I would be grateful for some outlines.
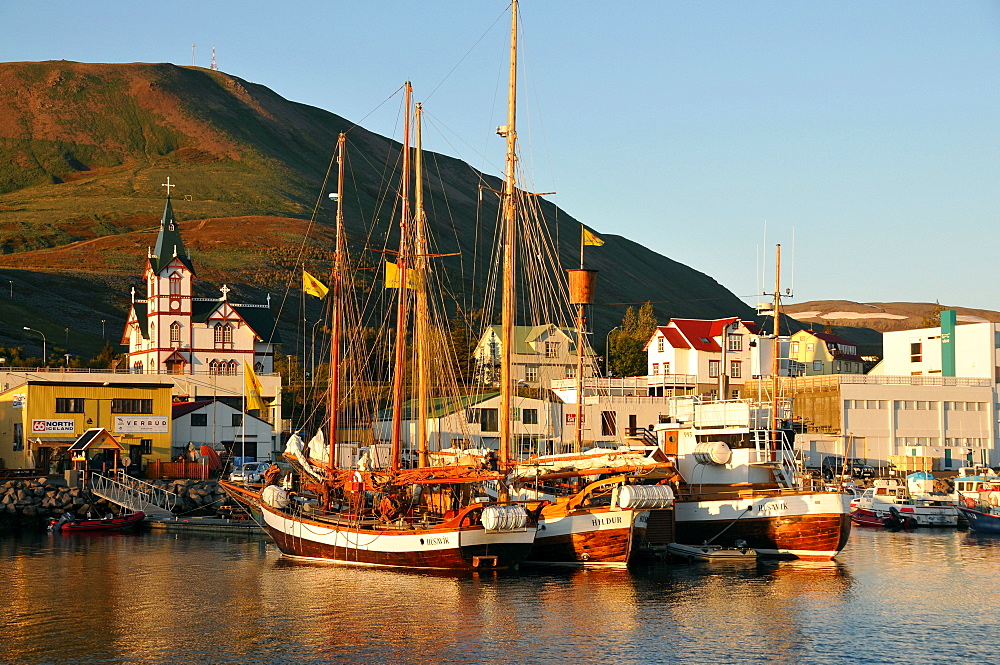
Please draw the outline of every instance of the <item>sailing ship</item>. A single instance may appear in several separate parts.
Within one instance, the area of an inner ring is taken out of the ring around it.
[[[633,563],[642,544],[649,507],[664,508],[673,500],[672,490],[666,485],[639,485],[650,480],[638,472],[643,466],[617,465],[596,471],[575,469],[560,477],[542,476],[537,471],[546,463],[544,459],[511,460],[508,453],[513,449],[512,423],[515,386],[512,369],[512,359],[515,321],[517,310],[516,267],[518,263],[519,222],[530,215],[521,215],[522,202],[533,196],[521,190],[516,176],[517,154],[517,135],[516,126],[518,1],[511,4],[511,40],[507,122],[497,132],[506,139],[505,181],[502,196],[502,269],[500,388],[500,468],[510,470],[507,486],[502,487],[500,497],[542,502],[538,508],[538,532],[527,562],[558,565],[626,566]],[[577,352],[577,380],[582,383],[584,372],[585,331],[584,305],[590,302],[595,271],[585,270],[570,270],[569,301],[576,306]],[[578,405],[575,453],[581,453],[580,407]],[[543,270],[529,270],[535,280],[544,280]],[[547,236],[543,231],[528,232],[536,240]],[[549,482],[549,487],[542,492],[537,484]],[[536,472],[529,478],[525,477],[525,470]],[[612,477],[597,478],[603,473]],[[583,243],[581,237],[581,264]]]
[[[416,367],[412,369],[421,390],[418,400],[419,422],[426,422],[428,357],[432,351],[420,345],[429,333],[427,246],[420,185],[417,189],[416,213],[411,220],[409,197],[411,87],[405,84],[405,123],[402,162],[403,179],[400,189],[400,241],[394,268],[397,292],[392,395],[392,433],[388,469],[380,469],[365,455],[356,468],[338,468],[339,417],[346,388],[342,383],[346,295],[350,284],[343,227],[344,135],[338,140],[338,180],[335,253],[331,281],[331,347],[327,438],[320,433],[306,445],[298,435],[290,438],[285,456],[298,471],[299,483],[292,493],[277,484],[277,472],[265,475],[265,486],[260,492],[226,482],[220,483],[233,498],[247,506],[286,556],[353,564],[413,569],[498,570],[514,567],[529,553],[536,533],[536,521],[523,504],[489,498],[484,485],[502,482],[502,473],[485,465],[427,466],[427,436],[420,434],[418,468],[403,468],[401,426],[405,399],[404,386],[408,355],[406,342],[412,330],[418,345]],[[420,184],[420,110],[417,106],[417,180]],[[409,328],[411,299],[416,299],[416,331]]]

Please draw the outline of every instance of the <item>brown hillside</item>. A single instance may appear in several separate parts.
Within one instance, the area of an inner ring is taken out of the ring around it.
[[[864,327],[884,332],[888,331],[913,329],[934,326],[937,319],[937,312],[943,309],[956,310],[958,324],[980,322],[1000,322],[1000,312],[989,310],[929,303],[861,303],[840,300],[814,301],[783,306],[783,310],[787,315],[804,323],[811,323],[815,326],[841,326]]]

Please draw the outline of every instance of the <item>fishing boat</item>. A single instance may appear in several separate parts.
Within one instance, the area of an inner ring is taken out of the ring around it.
[[[65,533],[100,532],[105,531],[125,530],[134,528],[143,522],[145,518],[145,512],[137,511],[116,516],[112,515],[98,519],[80,519],[68,513],[59,518],[50,520],[48,527],[49,531]]]
[[[547,461],[536,458],[521,461],[510,458],[509,451],[514,450],[512,431],[513,399],[516,388],[512,370],[512,360],[515,320],[518,309],[515,269],[522,257],[529,262],[541,254],[559,256],[557,251],[518,252],[519,230],[532,223],[544,225],[538,217],[531,221],[533,207],[523,203],[534,196],[519,189],[516,169],[518,164],[516,124],[518,1],[511,3],[511,29],[507,120],[497,132],[506,139],[505,179],[501,199],[501,247],[500,404],[499,459],[499,468],[511,472],[498,492],[498,496],[538,502],[538,530],[533,548],[525,562],[544,565],[625,567],[634,562],[642,544],[649,507],[663,508],[670,505],[674,497],[670,487],[639,485],[638,468],[627,464],[617,464],[601,469],[611,477],[598,479],[599,472],[574,468],[556,477],[537,474],[525,479],[525,469],[536,471]],[[575,306],[577,381],[583,381],[586,344],[584,306],[590,303],[595,271],[585,270],[582,264],[585,232],[581,226],[581,268],[569,271],[569,288],[552,285],[551,266],[537,265],[525,266],[522,271],[538,282],[549,282],[550,297],[539,297],[543,301]],[[550,236],[540,227],[519,232],[539,241]],[[578,403],[575,454],[582,453],[580,434],[580,407]],[[562,311],[550,311],[549,323],[562,315]],[[550,483],[547,490],[539,491],[538,483]],[[536,317],[541,309],[532,307]]]
[[[957,506],[957,510],[968,522],[969,528],[978,533],[985,534],[1000,534],[1000,508],[978,505],[975,507],[961,506]]]
[[[351,327],[346,316],[350,286],[343,229],[344,135],[338,140],[338,181],[335,249],[330,292],[330,370],[327,435],[318,434],[305,446],[299,436],[291,437],[284,456],[298,471],[298,482],[290,492],[277,484],[276,473],[265,474],[265,486],[261,491],[221,482],[228,494],[260,517],[261,524],[285,556],[357,565],[462,571],[509,569],[518,565],[532,549],[537,521],[523,504],[487,496],[485,485],[501,483],[504,474],[485,465],[427,466],[427,436],[419,434],[417,468],[404,468],[402,461],[402,425],[407,371],[418,378],[418,422],[425,423],[430,355],[441,353],[422,345],[429,332],[430,306],[425,292],[429,283],[424,215],[418,185],[415,216],[410,213],[410,157],[411,87],[405,84],[405,112],[400,201],[399,247],[393,264],[386,263],[387,289],[393,279],[397,290],[393,347],[391,410],[392,429],[387,466],[367,457],[354,468],[339,466],[338,443],[343,429],[340,420],[348,388],[341,380],[358,371],[345,357],[344,329]],[[416,106],[417,180],[420,184],[420,105]],[[406,341],[411,335],[416,341],[416,361],[411,365]],[[415,327],[410,327],[412,300],[416,301]]]
[[[908,476],[906,484],[895,478],[874,480],[873,487],[867,489],[856,501],[856,506],[852,514],[855,520],[870,523],[893,518],[892,510],[896,510],[901,516],[911,518],[919,527],[956,527],[958,522],[958,513],[949,495],[922,492],[918,490],[919,484],[928,474],[917,473]]]

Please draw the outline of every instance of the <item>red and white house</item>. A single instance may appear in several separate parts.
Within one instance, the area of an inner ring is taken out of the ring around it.
[[[760,355],[759,332],[756,322],[744,321],[736,317],[715,320],[685,319],[672,319],[664,326],[658,326],[644,348],[647,353],[648,365],[647,383],[649,394],[666,396],[684,394],[721,395],[725,398],[740,398],[744,382],[758,372]]]

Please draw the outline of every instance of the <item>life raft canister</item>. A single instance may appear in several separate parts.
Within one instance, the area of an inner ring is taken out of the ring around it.
[[[360,493],[364,488],[364,480],[362,475],[360,471],[355,471],[351,479],[350,484],[350,491],[354,493]]]

